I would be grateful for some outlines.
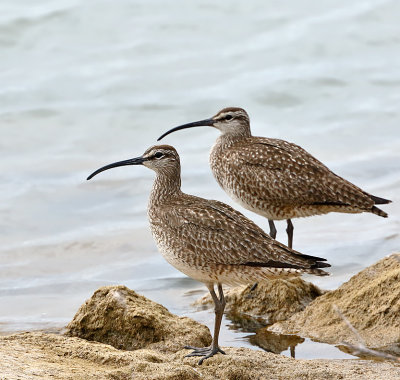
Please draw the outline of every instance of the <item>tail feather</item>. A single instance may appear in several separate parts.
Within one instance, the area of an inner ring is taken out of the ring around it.
[[[382,210],[377,207],[373,206],[371,210],[371,212],[379,216],[386,218],[388,217],[388,214]]]
[[[313,264],[311,268],[327,268],[332,266],[328,263],[322,262],[315,262],[317,263]]]
[[[327,259],[309,255],[293,252],[292,254],[302,259],[303,259],[307,260],[309,264],[311,264],[310,268],[314,269],[319,268],[327,268],[332,266],[328,263],[326,263]]]
[[[390,200],[382,198],[372,195],[370,195],[371,198],[374,202],[374,204],[387,204],[393,202]]]
[[[293,263],[282,262],[270,260],[263,262],[246,262],[241,265],[253,267],[260,267],[277,268],[298,269],[302,270],[307,269],[312,269],[332,267],[329,263],[323,262],[318,261],[316,257],[308,256],[313,258],[314,260],[307,259],[307,263],[304,263],[304,265],[292,264]],[[301,254],[296,256],[302,256]],[[326,260],[325,258],[320,260]]]

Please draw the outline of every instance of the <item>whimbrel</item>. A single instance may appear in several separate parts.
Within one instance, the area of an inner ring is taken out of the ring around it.
[[[219,352],[224,354],[218,344],[218,337],[225,304],[222,284],[246,284],[278,277],[296,276],[307,273],[323,276],[329,274],[321,269],[330,266],[325,259],[301,254],[276,241],[243,215],[229,206],[219,201],[205,199],[185,194],[181,190],[180,161],[179,156],[173,147],[166,145],[150,147],[140,157],[114,163],[100,168],[89,176],[88,180],[102,171],[125,165],[143,165],[155,171],[156,175],[148,205],[148,216],[152,234],[160,252],[169,263],[188,276],[206,284],[215,305],[215,320],[213,340],[210,347],[200,348],[188,346],[184,347],[194,351],[187,356],[201,356],[200,363]],[[214,289],[215,285],[218,290],[218,296]]]
[[[212,126],[221,132],[210,152],[210,165],[215,178],[219,184],[231,198],[245,208],[269,219],[270,236],[276,238],[276,231],[274,220],[287,220],[288,247],[292,248],[293,230],[292,218],[324,214],[331,212],[353,213],[370,212],[383,217],[387,217],[386,213],[373,205],[390,203],[391,201],[370,194],[332,172],[327,167],[298,145],[279,139],[252,136],[248,113],[243,108],[232,107],[223,109],[211,118],[178,126],[164,133],[158,140],[175,131],[198,126]]]

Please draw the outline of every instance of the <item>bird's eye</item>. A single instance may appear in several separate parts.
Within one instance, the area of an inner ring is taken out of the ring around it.
[[[225,120],[230,120],[234,117],[231,115],[226,115],[225,118]]]
[[[160,152],[156,152],[154,156],[155,158],[159,159],[163,157],[164,155],[164,154]]]

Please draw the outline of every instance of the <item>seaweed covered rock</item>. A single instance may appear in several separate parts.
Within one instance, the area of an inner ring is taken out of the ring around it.
[[[295,333],[302,336],[314,338],[327,343],[336,344],[343,342],[354,344],[360,343],[357,337],[348,327],[337,311],[341,312],[356,329],[368,347],[396,353],[400,352],[400,254],[393,254],[368,267],[354,276],[336,290],[325,294],[315,300],[303,311],[295,315],[286,321],[276,323],[268,329],[280,333]]]
[[[143,348],[152,348],[164,351],[179,351],[185,344],[202,347],[211,344],[211,336],[208,328],[187,317],[179,317],[169,312],[165,307],[150,300],[123,286],[110,286],[99,288],[92,297],[83,304],[67,327],[66,335],[78,337],[93,341],[109,344],[119,349],[132,350]]]

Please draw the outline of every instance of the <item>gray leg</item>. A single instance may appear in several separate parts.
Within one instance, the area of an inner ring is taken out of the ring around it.
[[[215,320],[214,333],[212,345],[213,350],[216,350],[216,352],[221,351],[219,348],[218,343],[219,334],[224,310],[226,304],[223,292],[222,285],[218,283],[218,293],[219,297],[218,298],[213,288],[211,294],[213,298],[215,305]]]
[[[199,348],[191,346],[184,346],[188,349],[193,349],[193,352],[184,357],[199,356],[203,356],[198,363],[200,366],[204,360],[213,356],[218,353],[226,354],[220,349],[218,343],[219,334],[224,310],[226,304],[223,292],[222,285],[218,283],[218,288],[219,298],[214,290],[214,285],[212,284],[207,285],[215,305],[215,317],[214,334],[211,346],[203,348]]]
[[[294,229],[293,225],[291,221],[291,219],[287,219],[287,229],[286,229],[288,237],[288,247],[291,248],[292,248],[293,238],[293,233]]]
[[[276,239],[277,231],[274,224],[274,221],[270,219],[268,219],[270,230],[270,236],[274,239]]]

